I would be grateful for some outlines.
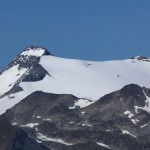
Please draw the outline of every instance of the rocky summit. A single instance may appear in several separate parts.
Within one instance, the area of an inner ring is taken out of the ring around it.
[[[148,57],[138,56],[126,60],[122,60],[99,62],[80,60],[61,58],[54,56],[46,49],[42,47],[35,47],[31,46],[22,51],[0,74],[0,150],[150,150],[150,78],[150,65]]]

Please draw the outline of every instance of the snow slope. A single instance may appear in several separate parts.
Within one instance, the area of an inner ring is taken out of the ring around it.
[[[18,68],[19,66],[17,65],[15,66],[14,66],[6,71],[2,72],[4,73],[0,75],[0,96],[9,91],[20,78],[24,75],[27,70],[26,68],[22,68],[20,71]]]
[[[134,60],[135,64],[132,59],[126,60],[117,61],[97,62],[87,61],[68,59],[60,58],[52,56],[42,56],[40,63],[48,72],[51,76],[46,76],[42,81],[29,83],[21,83],[20,86],[24,89],[31,91],[35,91],[39,90],[50,93],[65,94],[72,94],[80,98],[84,98],[94,100],[96,100],[108,93],[121,89],[124,86],[132,83],[137,84],[141,86],[150,87],[150,70],[150,62],[145,62]]]
[[[143,87],[144,86],[150,89],[150,62],[137,60],[138,59],[132,59],[115,61],[111,61],[99,62],[78,60],[61,58],[52,56],[41,56],[40,63],[42,66],[50,75],[46,75],[44,79],[40,81],[32,82],[19,82],[19,86],[24,90],[18,93],[17,93],[11,98],[8,96],[0,99],[0,114],[4,113],[8,109],[12,107],[24,98],[30,94],[35,91],[41,91],[49,93],[64,94],[72,94],[84,100],[87,99],[90,99],[94,101],[105,95],[109,93],[120,89],[124,86],[132,83],[137,84]],[[10,90],[10,85],[14,85],[26,72],[27,71],[24,67],[20,70],[15,66],[0,75],[0,93],[2,94]],[[87,100],[82,103],[82,108],[84,103],[87,107]],[[36,55],[42,55],[43,53],[41,50],[41,53],[37,53]],[[31,50],[30,53],[25,54],[27,55],[32,55]]]

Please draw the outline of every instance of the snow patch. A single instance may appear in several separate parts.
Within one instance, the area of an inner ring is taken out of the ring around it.
[[[130,135],[134,137],[136,137],[136,136],[132,134],[128,131],[126,130],[122,130],[122,134],[126,134]]]
[[[92,125],[90,125],[86,120],[86,122],[81,125],[84,126],[92,127]]]
[[[0,76],[0,96],[1,96],[10,90],[22,76],[22,75],[28,70],[24,68],[18,69],[19,65],[15,65],[17,66],[14,66],[11,68],[3,72]]]
[[[126,111],[126,112],[124,112],[125,115],[128,115],[128,118],[131,119],[132,123],[137,124],[140,121],[136,119],[134,119],[132,117],[134,117],[134,114],[131,113],[130,111]],[[131,118],[132,118],[132,119]]]
[[[19,125],[22,127],[26,127],[35,128],[33,127],[40,125],[37,123],[31,123],[24,125]]]
[[[64,141],[61,139],[55,138],[51,138],[44,135],[40,133],[37,133],[37,136],[38,140],[47,141],[55,142],[60,143],[66,145],[73,145],[75,144],[68,143]]]
[[[132,118],[134,115],[129,111],[124,112],[125,115],[128,115],[128,118]]]
[[[43,118],[40,116],[35,117],[38,119]]]
[[[143,128],[149,124],[145,124],[140,127]]]
[[[42,119],[45,121],[51,121],[53,120],[46,118],[48,119]]]
[[[98,145],[106,148],[110,149],[109,146],[103,143],[100,143],[96,142]]]
[[[82,108],[86,107],[93,103],[93,101],[84,99],[80,99],[76,101],[73,107],[69,107],[69,109],[75,109],[77,105],[78,106],[81,108]]]
[[[11,124],[14,126],[18,124],[18,123],[15,122]]]
[[[81,112],[82,115],[86,114],[84,113],[86,112]]]
[[[136,124],[140,121],[136,119],[131,119],[132,123]]]
[[[146,111],[149,113],[150,113],[150,97],[149,97],[145,94],[146,100],[145,101],[146,105],[143,107],[135,106],[135,110],[137,114],[138,112],[138,108]],[[144,91],[142,92],[146,93]]]

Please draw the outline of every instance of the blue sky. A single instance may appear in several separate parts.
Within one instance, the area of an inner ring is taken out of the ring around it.
[[[150,0],[76,0],[1,0],[0,3],[0,69],[7,65],[16,55],[26,47],[32,45],[36,46],[39,45],[46,47],[52,53],[57,56],[82,59],[95,60],[104,61],[102,60],[123,59],[130,58],[131,56],[138,55],[150,56]]]

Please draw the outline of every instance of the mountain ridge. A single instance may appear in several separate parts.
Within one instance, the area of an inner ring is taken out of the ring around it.
[[[48,50],[42,47],[37,47],[31,46],[22,51],[6,68],[0,75],[0,118],[2,118],[2,124],[6,122],[11,131],[21,129],[21,134],[17,135],[17,139],[14,141],[19,144],[29,139],[29,147],[33,147],[35,145],[41,150],[40,147],[44,145],[44,148],[58,150],[78,150],[76,149],[90,150],[93,148],[96,150],[135,150],[150,150],[149,132],[150,128],[150,86],[149,82],[150,70],[149,58],[141,56],[132,57],[131,59],[99,62],[82,60],[70,59],[62,58],[51,55]],[[4,132],[1,137],[6,136],[7,129],[4,128]],[[22,141],[18,140],[24,135],[25,139]],[[19,150],[25,150],[22,146]],[[18,150],[16,146],[13,150]],[[9,142],[8,138],[5,142]]]
[[[150,89],[144,88],[137,85],[132,84],[126,86],[119,90],[104,96],[92,104],[86,107],[82,108],[77,106],[73,108],[72,107],[76,102],[78,98],[71,95],[52,94],[39,91],[33,93],[13,107],[12,109],[6,111],[6,113],[2,115],[8,122],[18,127],[20,127],[31,137],[36,140],[40,142],[49,148],[58,149],[68,149],[72,150],[75,145],[78,147],[77,145],[81,144],[85,147],[89,141],[97,149],[101,149],[101,147],[96,146],[96,143],[101,143],[107,149],[118,150],[122,149],[129,150],[137,149],[142,150],[150,150],[148,145],[150,141],[148,139],[149,134],[146,132],[150,127],[150,114],[144,109],[147,104],[146,100],[148,96],[144,93],[150,93]],[[145,141],[140,141],[140,139],[144,139]],[[62,144],[61,148],[58,147]],[[87,147],[82,149],[88,149]],[[53,142],[55,143],[53,146]]]
[[[136,59],[133,59],[114,61],[98,62],[81,60],[69,59],[56,57],[50,54],[47,49],[40,47],[34,47],[32,46],[27,48],[22,52],[27,52],[31,50],[42,51],[38,57],[32,56],[28,60],[28,54],[26,57],[19,55],[7,66],[5,70],[0,76],[1,87],[0,88],[1,101],[8,102],[9,103],[9,97],[15,98],[17,102],[26,97],[30,94],[35,91],[42,91],[50,93],[63,94],[72,94],[82,99],[88,99],[94,101],[106,94],[120,89],[124,86],[132,83],[140,85],[141,87],[145,87],[150,88],[148,83],[150,74],[147,70],[149,70],[150,68],[149,62],[145,61],[140,61]],[[25,58],[25,63],[21,60]],[[15,103],[7,108],[11,107],[17,103]],[[91,104],[88,100],[87,103]],[[87,92],[90,90],[92,92]],[[7,106],[11,104],[6,104]],[[140,79],[143,78],[143,80]]]

